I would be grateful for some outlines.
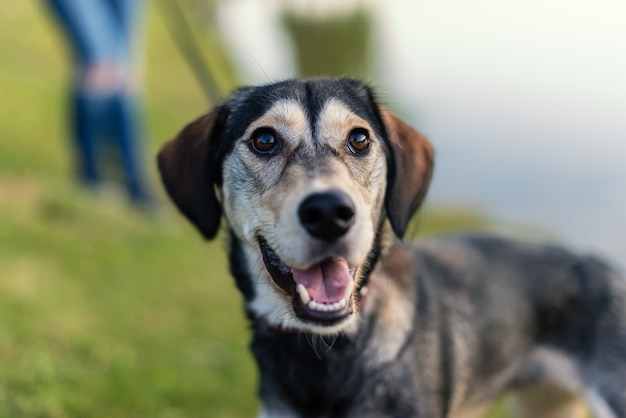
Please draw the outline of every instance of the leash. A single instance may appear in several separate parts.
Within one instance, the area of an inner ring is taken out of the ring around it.
[[[188,65],[191,69],[206,98],[212,106],[221,101],[223,97],[218,85],[208,63],[192,30],[191,25],[178,0],[162,0],[156,2],[168,29],[168,31]]]

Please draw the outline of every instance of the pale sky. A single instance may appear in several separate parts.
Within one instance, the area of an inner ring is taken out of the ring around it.
[[[375,10],[375,67],[379,74],[374,82],[387,102],[400,110],[402,116],[432,139],[437,153],[437,167],[429,198],[430,203],[455,202],[482,207],[497,218],[536,225],[581,248],[608,254],[626,263],[626,0],[425,0],[419,1],[393,0],[358,2]],[[295,76],[288,44],[278,24],[281,5],[287,3],[309,13],[323,13],[338,7],[345,9],[346,1],[278,1],[228,0],[222,9],[221,20],[226,37],[236,54],[248,82],[254,84]]]

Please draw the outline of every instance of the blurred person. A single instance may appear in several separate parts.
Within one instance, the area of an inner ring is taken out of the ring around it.
[[[134,49],[140,24],[139,19],[143,6],[143,0],[48,0],[49,5],[66,34],[74,57],[74,75],[71,94],[73,133],[75,137],[77,172],[80,182],[90,189],[98,191],[103,181],[102,169],[105,163],[111,163],[111,155],[104,152],[106,144],[120,154],[115,163],[123,169],[127,188],[131,202],[139,207],[146,208],[152,206],[153,201],[142,164],[140,117],[133,64]]]

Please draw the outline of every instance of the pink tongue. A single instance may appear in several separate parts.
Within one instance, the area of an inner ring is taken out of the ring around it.
[[[314,265],[308,269],[304,270],[293,269],[292,273],[294,281],[298,284],[302,284],[308,291],[312,299],[318,302],[332,303],[340,301],[343,297],[347,287],[351,284],[352,280],[347,262],[342,259],[328,259]]]

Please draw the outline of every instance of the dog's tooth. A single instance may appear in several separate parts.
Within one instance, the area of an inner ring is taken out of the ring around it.
[[[348,302],[345,298],[333,303],[319,302],[314,301],[316,300],[310,300],[307,306],[309,309],[318,311],[323,312],[328,312],[337,311],[344,308]]]
[[[366,287],[361,288],[360,291],[360,295],[361,297],[365,297],[367,295],[368,291],[368,287],[364,286]]]
[[[306,305],[311,301],[311,299],[307,289],[306,288],[303,284],[299,283],[296,288],[298,294],[302,302]]]

